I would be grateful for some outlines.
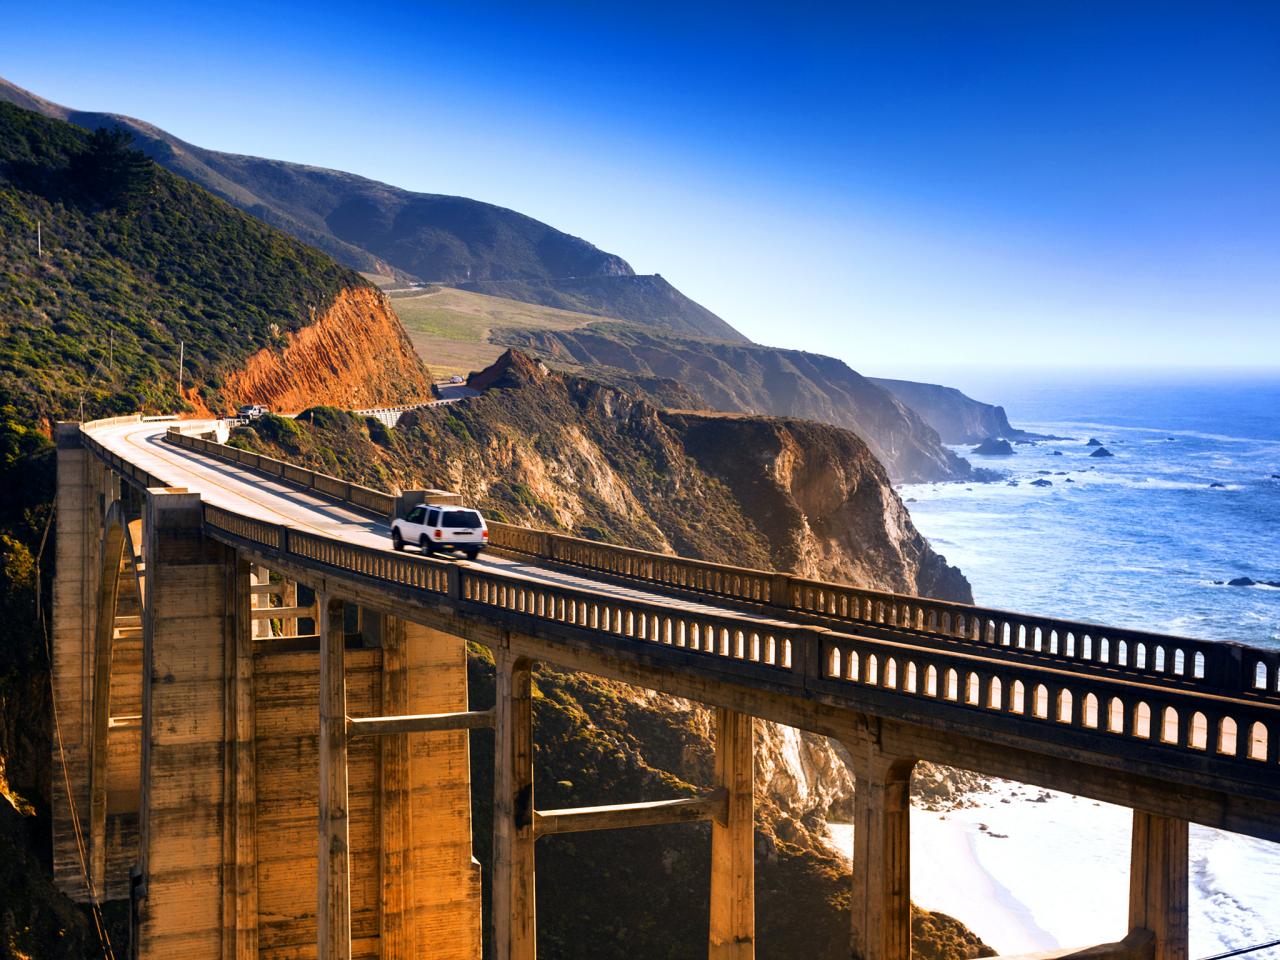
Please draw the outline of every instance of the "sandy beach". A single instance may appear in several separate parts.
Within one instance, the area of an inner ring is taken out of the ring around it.
[[[1117,807],[1019,784],[1002,784],[973,797],[977,806],[943,813],[912,808],[912,898],[918,905],[958,917],[1002,955],[1117,940],[1126,933],[1130,811]],[[1280,862],[1275,845],[1192,825],[1191,838],[1191,957],[1196,958],[1280,937]],[[852,849],[852,826],[836,824],[830,827],[833,845],[847,857]],[[1264,960],[1280,958],[1280,948],[1251,955]]]

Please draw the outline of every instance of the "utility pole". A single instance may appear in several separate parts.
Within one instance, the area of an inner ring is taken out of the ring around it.
[[[114,360],[113,355],[114,333],[114,329],[109,329],[109,370],[113,377],[114,375]]]
[[[180,350],[177,374],[177,388],[180,401],[182,397],[182,385],[184,358],[184,351],[185,345],[184,341],[180,341]]]

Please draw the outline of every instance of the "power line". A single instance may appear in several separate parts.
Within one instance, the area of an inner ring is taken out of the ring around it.
[[[1262,943],[1251,946],[1239,948],[1226,952],[1201,959],[1203,960],[1221,960],[1246,954],[1269,948],[1280,946],[1280,938],[1269,942]]]

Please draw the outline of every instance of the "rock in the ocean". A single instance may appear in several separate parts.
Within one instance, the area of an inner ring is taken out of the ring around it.
[[[1064,454],[1059,450],[1054,450],[1051,455],[1054,456],[1063,456]]]
[[[1258,582],[1249,577],[1239,577],[1229,580],[1226,585],[1240,587],[1248,587],[1258,585]]]
[[[1093,447],[1101,447],[1103,446],[1102,442],[1095,438],[1091,438],[1087,442],[1086,446]]]
[[[1052,487],[1052,481],[1043,478],[1039,478],[1031,482],[1031,486],[1042,487]]]
[[[1225,489],[1226,485],[1220,482],[1213,482],[1208,486],[1212,489]]]
[[[1099,445],[1097,449],[1089,455],[1096,458],[1101,457],[1113,457],[1114,455],[1104,446]]]
[[[1271,479],[1273,479],[1280,480],[1280,474],[1273,474],[1275,473],[1271,474]]]
[[[1008,440],[992,437],[988,437],[971,451],[976,455],[999,456],[1006,456],[1015,454]]]
[[[1064,481],[1067,483],[1075,483],[1074,479],[1068,478]]]

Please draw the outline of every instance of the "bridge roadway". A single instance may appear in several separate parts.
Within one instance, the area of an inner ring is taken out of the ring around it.
[[[164,420],[117,425],[95,431],[94,436],[109,450],[172,487],[181,487],[200,495],[203,502],[243,516],[290,527],[357,546],[390,551],[390,522],[371,518],[368,513],[274,478],[267,478],[247,468],[207,458],[165,442],[163,438],[171,423]],[[677,600],[648,591],[537,564],[513,557],[487,552],[475,561],[455,560],[460,567],[494,571],[550,586],[575,588],[628,601],[671,604],[688,613],[715,615],[723,610],[714,604],[686,599]],[[769,618],[748,612],[736,613],[747,621],[765,623]]]
[[[360,601],[395,614],[409,608],[482,643],[510,634],[525,655],[734,709],[899,755],[941,762],[1280,842],[1280,705],[1269,672],[1255,688],[1248,658],[1229,682],[1178,666],[1180,676],[1154,675],[1008,647],[959,643],[909,630],[836,621],[822,615],[719,600],[514,556],[489,553],[475,563],[457,560],[467,595],[447,603],[429,591],[372,588],[359,576],[351,585]],[[388,523],[368,513],[234,463],[209,458],[164,441],[169,422],[132,422],[94,427],[92,437],[117,456],[170,485],[199,493],[204,503],[242,517],[360,549],[367,568],[372,550],[392,558]],[[261,557],[307,583],[318,571],[295,552]],[[323,560],[319,570],[341,580],[342,572]],[[335,556],[312,542],[312,559]]]

